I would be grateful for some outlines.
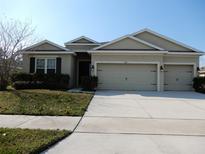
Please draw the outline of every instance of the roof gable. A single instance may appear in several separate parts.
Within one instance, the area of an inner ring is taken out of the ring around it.
[[[82,38],[78,40],[73,43],[95,43],[88,40],[88,39]]]
[[[89,45],[96,44],[94,45],[99,44],[99,43],[94,40],[89,38],[85,36],[80,36],[82,37],[79,37],[73,40],[66,42],[65,45],[72,45],[77,44],[80,45],[78,44],[84,45],[82,44]]]
[[[151,44],[144,41],[140,39],[127,35],[125,36],[124,36],[120,38],[119,38],[107,43],[93,49],[96,50],[109,50],[107,49],[114,50],[163,50],[163,49]]]
[[[22,50],[27,51],[68,51],[68,49],[61,46],[57,44],[47,40],[43,40],[45,41],[42,41],[26,48]]]
[[[141,39],[145,41],[156,45],[160,47],[166,49],[164,50],[175,51],[196,51],[198,52],[199,50],[193,48],[180,42],[174,40],[158,33],[153,31],[149,29],[144,29],[142,30],[132,34],[131,35],[137,38]]]

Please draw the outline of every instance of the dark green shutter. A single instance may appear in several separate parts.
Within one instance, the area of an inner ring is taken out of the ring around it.
[[[59,57],[57,58],[56,59],[56,72],[57,74],[61,74],[61,58]]]
[[[32,57],[30,59],[30,73],[35,73],[35,59],[36,58]]]

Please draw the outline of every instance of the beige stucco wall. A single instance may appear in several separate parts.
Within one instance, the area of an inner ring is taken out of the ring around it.
[[[23,70],[21,70],[25,73],[29,73],[30,69],[30,57],[32,57],[27,54],[23,54]]]
[[[92,60],[92,64],[94,64],[96,60],[97,61],[126,61],[124,62],[128,61],[132,61],[145,62],[155,62],[157,61],[162,62],[162,56],[156,55],[130,55],[122,54],[120,55],[119,53],[114,55],[112,54],[92,54],[91,58]]]
[[[124,38],[126,39],[122,39],[122,40],[115,43],[114,43],[100,49],[122,49],[120,50],[125,49],[155,49],[142,43],[138,42],[135,40],[128,38]]]
[[[147,32],[142,32],[144,33],[137,34],[136,37],[148,42],[160,47],[166,50],[171,50],[186,51],[190,51],[190,49],[188,49],[176,44],[162,38],[154,35]]]
[[[165,63],[195,63],[198,68],[199,64],[199,56],[194,56],[174,55],[156,55],[152,54],[142,55],[131,55],[115,54],[117,55],[109,54],[93,54],[91,55],[92,63],[93,65],[95,62],[96,61],[128,61],[145,62],[160,62],[161,66],[162,65]]]
[[[23,54],[23,72],[28,73],[29,73],[30,65],[30,57],[61,57],[62,61],[62,66],[61,70],[62,74],[69,74],[70,76],[70,87],[73,87],[75,84],[75,57],[73,55],[65,54],[43,54],[39,55],[33,54]]]
[[[199,56],[186,56],[182,55],[184,56],[176,55],[171,55],[173,56],[168,55],[170,56],[166,55],[162,57],[164,58],[163,59],[164,63],[195,63],[197,66],[198,68],[199,64]]]
[[[57,57],[61,57],[62,59],[62,71],[61,69],[62,74],[69,74],[70,76],[70,87],[73,87],[75,83],[75,76],[74,67],[75,65],[74,60],[74,56],[72,55],[60,55]]]

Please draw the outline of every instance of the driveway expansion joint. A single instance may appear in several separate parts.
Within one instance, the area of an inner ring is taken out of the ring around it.
[[[191,119],[177,118],[167,118],[159,117],[161,118],[156,117],[155,119],[155,117],[151,118],[145,117],[128,117],[114,116],[84,116],[85,119],[86,117],[89,118],[109,118],[124,119],[143,119],[148,120],[146,119],[157,120],[188,120],[189,122],[189,120],[193,121],[198,120],[203,120],[201,121],[205,120],[205,118],[203,119]]]
[[[190,103],[191,102],[186,102],[185,100],[185,103],[197,109],[201,110],[205,112],[205,109],[198,106]]]
[[[205,137],[205,133],[204,135],[197,135],[183,134],[173,134],[175,133],[171,134],[173,133],[168,134],[167,132],[167,134],[155,133],[130,133],[132,132],[128,133],[118,133],[110,132],[112,133],[106,132],[87,132],[75,131],[75,133],[84,134],[109,134],[113,135],[111,134],[116,135],[116,134],[127,135],[136,135],[151,136],[149,135],[156,136],[185,136],[190,137],[188,136],[193,137],[191,136],[195,137],[193,136],[200,137]]]
[[[135,102],[139,103],[138,104],[145,113],[151,118],[153,118],[153,117],[148,111],[147,113],[146,109],[140,104],[141,103],[136,101],[138,100],[134,99]]]

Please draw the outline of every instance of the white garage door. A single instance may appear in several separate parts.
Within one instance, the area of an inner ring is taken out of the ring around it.
[[[97,73],[99,81],[98,88],[99,89],[104,89],[123,90],[142,90],[153,91],[157,90],[157,65],[145,64],[98,64],[97,67]]]
[[[179,90],[183,91],[192,90],[193,71],[193,66],[191,65],[165,65],[165,75],[164,73],[165,85],[164,90]]]

